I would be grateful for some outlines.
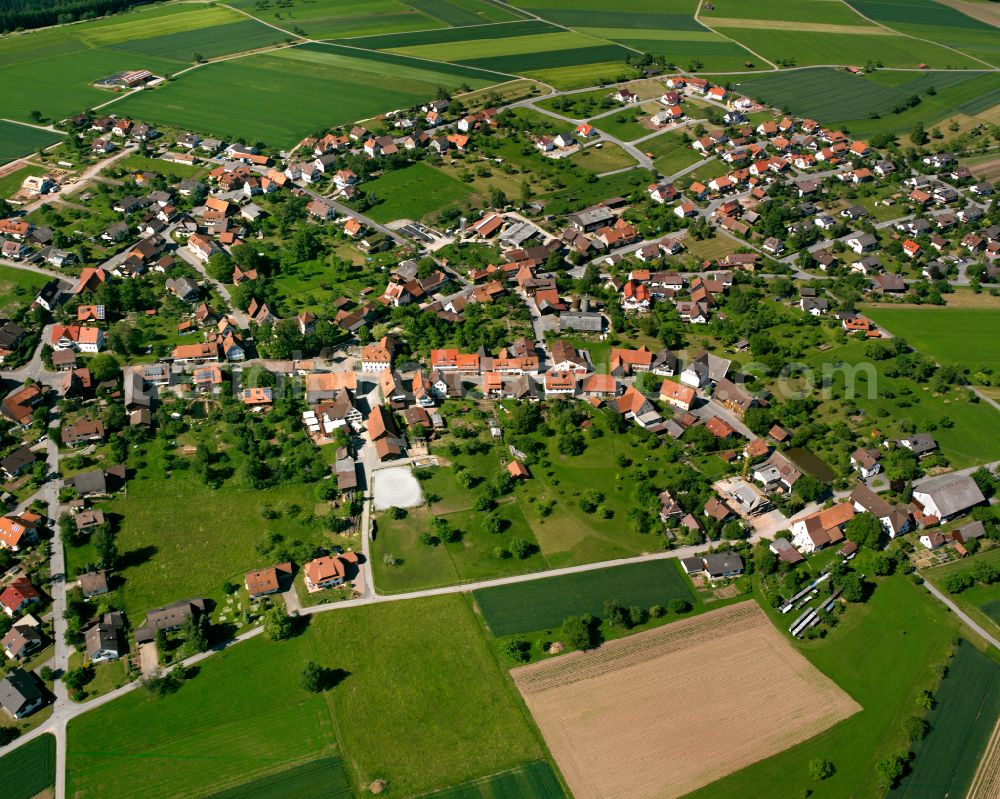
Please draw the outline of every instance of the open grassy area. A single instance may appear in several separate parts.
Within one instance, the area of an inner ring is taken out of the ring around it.
[[[48,282],[48,278],[41,274],[3,265],[0,265],[0,312],[14,305],[30,304],[40,288]]]
[[[843,403],[848,400],[865,414],[860,430],[867,431],[876,426],[883,437],[897,437],[898,420],[905,419],[913,423],[917,430],[930,430],[953,467],[961,468],[1000,458],[1000,439],[982,434],[983,430],[992,429],[997,423],[997,411],[985,403],[970,403],[968,389],[958,387],[943,393],[936,392],[924,381],[918,382],[905,377],[888,377],[885,373],[887,361],[872,361],[864,356],[864,342],[851,341],[846,344],[807,356],[804,361],[817,370],[816,375],[832,380],[833,390],[826,397],[815,418],[820,418],[826,410],[833,414],[843,415]],[[848,376],[852,385],[849,396],[843,396]]]
[[[680,171],[702,160],[702,156],[682,140],[680,133],[668,132],[645,141],[640,145],[643,152],[653,153],[654,165],[658,172],[668,176]]]
[[[850,4],[862,14],[882,24],[906,34],[936,42],[961,50],[995,65],[1000,65],[1000,45],[997,41],[996,28],[946,5],[928,0],[849,0]]]
[[[875,768],[876,762],[906,746],[902,722],[919,712],[916,701],[919,691],[935,687],[935,667],[944,663],[958,626],[951,615],[909,578],[899,575],[879,580],[872,596],[864,605],[852,605],[825,639],[795,643],[810,661],[862,705],[864,710],[808,741],[729,776],[689,795],[690,799],[756,799],[762,795],[777,799],[798,799],[808,787],[814,799],[874,799],[883,795]],[[819,783],[809,776],[808,762],[817,757],[829,758],[837,769],[833,776]]]
[[[586,614],[601,616],[606,600],[617,600],[624,606],[650,607],[657,604],[665,607],[670,599],[683,599],[694,604],[697,600],[688,578],[684,575],[676,557],[585,572],[563,575],[516,585],[502,586],[474,591],[474,596],[488,626],[497,637],[556,627],[568,616]]]
[[[348,609],[315,616],[304,634],[278,644],[261,636],[205,660],[197,676],[171,696],[159,699],[139,690],[73,721],[69,729],[69,795],[81,798],[129,795],[140,781],[145,795],[154,799],[225,790],[339,752],[356,787],[366,786],[375,778],[387,779],[395,795],[412,796],[537,761],[544,756],[537,734],[485,641],[466,599],[453,596]],[[298,687],[298,674],[307,659],[339,671],[340,682],[326,694],[308,694]],[[252,708],[255,724],[236,708]],[[463,708],[461,713],[441,712],[446,708]]]
[[[62,134],[16,123],[0,120],[0,163],[4,163],[46,147],[62,139]]]
[[[14,170],[0,179],[0,199],[8,199],[18,192],[25,178],[31,176],[44,175],[47,171],[43,166],[27,165]]]
[[[739,2],[739,0],[720,0],[712,3],[712,12],[702,12],[705,23],[712,25],[714,18],[739,18],[757,20],[774,20],[784,22],[796,21],[807,23],[867,26],[871,25],[847,5],[834,2],[815,2],[811,0],[792,0],[788,2],[781,0],[756,0],[751,4]]]
[[[470,186],[441,170],[422,162],[418,162],[404,168],[387,172],[364,186],[365,193],[374,199],[375,203],[365,214],[382,223],[402,218],[417,220],[470,198],[473,192]]]
[[[973,373],[984,368],[1000,370],[1000,350],[996,346],[997,331],[1000,327],[1000,310],[952,309],[931,308],[921,309],[897,309],[890,306],[880,306],[866,310],[872,319],[895,335],[904,339],[916,349],[932,357],[940,363],[968,367]]]
[[[895,799],[936,799],[943,796],[964,796],[970,784],[1000,711],[1000,664],[963,639],[949,665],[948,671],[935,696],[936,706],[926,715],[931,732],[913,747],[915,757],[908,773],[889,795]]]
[[[216,490],[207,487],[192,471],[175,469],[168,475],[162,463],[162,442],[156,439],[135,461],[144,464],[129,482],[127,495],[114,498],[106,506],[106,511],[121,520],[117,543],[125,565],[120,572],[126,583],[120,590],[125,609],[132,615],[174,600],[197,596],[220,596],[222,583],[228,578],[238,583],[246,571],[262,565],[254,549],[271,531],[285,535],[287,539],[321,544],[330,540],[320,520],[312,516],[316,501],[312,486],[296,482],[256,492],[237,479]],[[228,434],[220,439],[238,472],[242,462]],[[266,520],[261,511],[267,504],[282,512],[279,518]]]
[[[44,734],[0,758],[0,794],[6,799],[31,799],[54,786],[55,778],[55,737],[50,734]]]
[[[46,28],[0,39],[0,76],[5,86],[5,117],[26,120],[36,110],[49,119],[57,120],[113,99],[116,95],[110,90],[96,88],[92,83],[124,70],[147,69],[162,77],[194,63],[196,53],[208,58],[280,42],[284,35],[230,9],[204,4],[178,4],[142,7],[126,13],[75,25]]]
[[[503,81],[506,77],[445,64],[432,64],[391,54],[362,51],[321,44],[308,44],[264,54],[212,64],[191,71],[163,87],[130,96],[117,106],[120,112],[161,124],[188,127],[229,138],[244,137],[278,146],[290,146],[312,131],[372,117],[389,109],[406,107],[432,99],[440,85],[453,90],[465,82],[475,88]],[[229,86],[229,102],[218,104],[218,86]],[[314,102],[317,97],[326,98],[326,102]]]
[[[996,635],[1000,635],[1000,584],[989,585],[977,583],[958,594],[951,594],[946,590],[944,581],[952,574],[970,575],[976,563],[982,561],[1000,567],[1000,548],[992,548],[978,553],[972,557],[962,559],[921,571],[922,575],[949,597],[985,629],[992,632]]]
[[[598,174],[631,167],[637,165],[634,158],[617,145],[606,143],[600,150],[592,146],[583,149],[571,157],[572,161],[587,170]]]

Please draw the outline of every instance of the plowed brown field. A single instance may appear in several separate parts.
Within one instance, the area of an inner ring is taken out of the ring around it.
[[[576,653],[513,670],[512,675],[576,799],[672,799],[811,737],[862,709],[858,704],[807,661],[773,625],[755,602],[748,601],[608,643],[594,652]]]

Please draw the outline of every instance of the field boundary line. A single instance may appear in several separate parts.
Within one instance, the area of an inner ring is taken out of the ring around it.
[[[0,121],[45,131],[51,133],[55,133],[61,136],[66,136],[66,133],[50,125],[47,126],[29,123],[7,118],[0,118]]]
[[[773,71],[780,71],[778,65],[763,56],[740,42],[717,30],[700,18],[700,14],[704,0],[699,0],[694,15],[694,20],[708,30],[737,45],[747,52],[750,53],[771,66]]]
[[[532,19],[544,22],[566,31],[575,33],[593,40],[607,44],[616,45],[641,55],[645,55],[642,51],[627,45],[609,39],[605,39],[586,33],[575,28],[564,25],[545,18],[533,12],[526,9],[518,9],[503,0],[491,0],[495,4],[511,12],[515,13],[530,14],[529,19]]]
[[[992,799],[996,794],[996,790],[1000,785],[1000,777],[996,774],[1000,766],[1000,719],[998,719],[977,768],[967,794],[967,799]]]
[[[524,75],[493,70],[467,65],[460,62],[450,62],[393,52],[388,54],[401,58],[405,58],[430,64],[458,67],[472,71],[481,72],[491,75],[498,75],[509,78],[504,83],[514,79],[531,79]],[[337,48],[342,48],[364,53],[370,53],[383,54],[383,51],[349,45],[342,44],[337,41],[327,40],[308,40],[304,43],[317,44]]]
[[[1000,71],[997,66],[948,45],[919,37],[899,31],[867,16],[847,2],[847,0],[839,0],[846,6],[859,16],[873,24],[882,27],[899,35],[931,45],[941,47],[957,54],[986,65],[992,71]]]
[[[500,22],[484,23],[478,23],[470,25],[458,26],[450,26],[442,28],[428,28],[406,31],[397,31],[381,34],[342,37],[338,39],[320,39],[316,41],[348,41],[356,39],[372,38],[374,36],[381,37],[407,35],[415,33],[432,32],[447,30],[461,30],[471,28],[491,27],[499,25],[507,25],[532,21],[531,19],[515,19]]]

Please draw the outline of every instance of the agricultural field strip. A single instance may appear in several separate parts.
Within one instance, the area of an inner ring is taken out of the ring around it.
[[[607,644],[594,652],[580,652],[513,670],[512,675],[575,796],[579,799],[666,799],[677,797],[813,736],[859,711],[861,707],[792,647],[754,602],[745,602]],[[740,681],[741,703],[732,704],[732,681]],[[669,679],[671,691],[662,690]]]
[[[974,777],[966,799],[996,799],[1000,794],[1000,719],[998,719]]]

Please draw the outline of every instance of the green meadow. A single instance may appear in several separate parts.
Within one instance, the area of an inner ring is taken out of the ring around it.
[[[1000,371],[1000,309],[958,309],[936,308],[905,309],[882,306],[867,309],[866,313],[875,321],[898,337],[905,339],[912,347],[932,357],[939,362],[968,368],[974,373],[983,368]]]
[[[165,799],[223,791],[320,758],[341,757],[359,796],[373,779],[385,779],[398,797],[425,793],[535,762],[545,756],[539,738],[508,677],[497,662],[465,597],[451,596],[344,609],[312,617],[305,633],[279,643],[260,636],[211,657],[199,665],[199,673],[175,693],[160,699],[140,689],[71,722],[68,734],[68,795],[83,799],[134,795],[137,784],[148,799]],[[340,682],[323,694],[306,693],[298,686],[300,668],[309,660],[336,671]]]
[[[114,91],[96,88],[92,83],[124,70],[147,69],[160,76],[171,74],[193,63],[195,54],[208,58],[274,44],[285,38],[280,33],[227,8],[195,4],[174,4],[143,8],[88,23],[43,29],[0,38],[0,76],[5,88],[5,116],[27,120],[31,111],[38,111],[46,118],[56,120],[115,99]]]
[[[187,127],[229,138],[244,138],[277,146],[290,146],[311,132],[371,117],[390,109],[405,107],[433,98],[439,85],[454,89],[464,82],[476,88],[501,81],[504,77],[445,64],[430,64],[393,55],[314,44],[212,64],[191,71],[166,86],[129,97],[116,107],[123,113],[161,124]],[[227,102],[219,103],[219,86],[227,86]]]

